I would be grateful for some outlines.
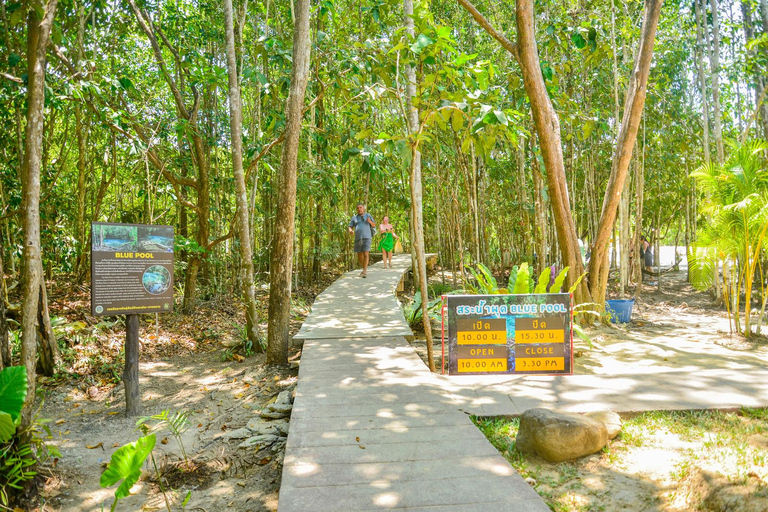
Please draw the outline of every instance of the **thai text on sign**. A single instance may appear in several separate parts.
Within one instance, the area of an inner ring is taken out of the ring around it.
[[[572,321],[571,298],[569,294],[527,294],[523,295],[451,295],[445,297],[449,374],[572,374]]]

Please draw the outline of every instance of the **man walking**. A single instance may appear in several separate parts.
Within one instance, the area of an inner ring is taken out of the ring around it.
[[[376,228],[375,222],[372,216],[366,212],[366,205],[362,203],[357,203],[357,214],[351,218],[348,228],[348,232],[355,234],[354,250],[357,255],[358,262],[363,269],[359,277],[367,278],[367,269],[373,233]]]

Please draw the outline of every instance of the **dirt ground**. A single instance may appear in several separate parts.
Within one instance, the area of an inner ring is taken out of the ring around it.
[[[178,510],[187,492],[192,491],[185,510],[271,511],[277,508],[283,452],[269,447],[260,449],[238,448],[243,439],[227,439],[227,433],[243,427],[282,391],[294,389],[298,370],[288,367],[275,369],[264,367],[264,355],[225,361],[223,345],[229,344],[219,324],[230,322],[236,327],[237,307],[212,303],[191,319],[173,315],[161,323],[160,336],[156,340],[152,324],[142,325],[141,389],[145,415],[158,414],[164,409],[189,411],[190,427],[181,440],[192,462],[185,471],[178,471],[181,450],[171,434],[159,432],[155,460],[167,477],[166,496],[174,510]],[[593,345],[575,341],[575,374],[623,374],[698,367],[714,368],[768,364],[768,344],[763,337],[751,342],[730,334],[724,310],[714,306],[707,295],[693,291],[685,282],[684,272],[663,276],[663,294],[646,285],[636,304],[631,324],[590,329]],[[579,460],[562,472],[564,468],[541,466],[536,484],[546,493],[569,496],[556,510],[624,510],[634,512],[653,510],[688,510],[685,495],[709,496],[727,486],[730,472],[726,462],[708,462],[692,469],[683,478],[673,476],[691,451],[701,450],[706,440],[685,439],[661,428],[645,436],[642,447],[618,438],[614,450]],[[44,388],[45,401],[40,416],[49,419],[54,443],[63,454],[49,470],[43,493],[44,504],[39,510],[84,512],[106,510],[111,504],[115,487],[103,489],[98,485],[100,476],[116,447],[139,438],[134,419],[124,418],[123,385],[90,377]],[[133,495],[121,501],[118,510],[164,510],[164,498],[151,469],[146,467],[145,476],[133,489]],[[756,492],[765,492],[765,465],[754,465]],[[295,314],[292,330],[297,330],[309,308],[304,304]],[[120,325],[112,327],[106,342],[119,346]],[[768,446],[765,436],[756,436],[754,446]]]
[[[283,454],[282,450],[238,448],[243,439],[226,439],[226,433],[245,426],[280,391],[295,387],[297,371],[289,368],[271,369],[263,364],[264,356],[252,357],[242,363],[222,361],[220,351],[144,363],[141,367],[141,388],[145,415],[159,414],[163,409],[189,412],[190,428],[182,436],[184,448],[194,462],[194,471],[172,474],[168,498],[177,511],[188,490],[192,492],[186,510],[214,510],[263,511],[276,509]],[[103,490],[99,485],[99,478],[116,447],[135,440],[142,435],[136,429],[136,419],[124,417],[124,392],[121,385],[106,392],[67,386],[54,392],[47,399],[41,414],[52,420],[51,429],[62,456],[56,466],[55,475],[46,486],[47,510],[76,511],[99,511],[111,505],[115,486]],[[156,482],[141,480],[133,490],[134,495],[119,502],[118,510],[165,510],[164,499]],[[169,432],[158,432],[155,454],[158,465],[172,465],[181,459],[181,448]]]
[[[255,512],[276,510],[284,452],[284,436],[278,442],[249,448],[238,447],[245,439],[242,434],[230,439],[229,435],[251,423],[284,422],[259,417],[281,392],[292,392],[297,382],[299,351],[291,349],[289,359],[293,364],[279,367],[266,367],[264,354],[244,356],[242,346],[233,349],[242,338],[243,313],[236,298],[204,303],[193,316],[174,314],[161,316],[158,331],[151,316],[141,316],[140,388],[143,408],[140,417],[125,417],[124,387],[120,381],[124,327],[120,322],[89,317],[87,290],[52,290],[52,315],[66,320],[58,333],[65,339],[65,371],[53,378],[40,378],[38,391],[43,403],[38,416],[47,420],[53,437],[49,440],[62,454],[41,467],[42,480],[36,508],[28,504],[25,509],[41,511],[95,512],[110,509],[117,484],[103,490],[99,478],[116,449],[143,436],[135,424],[139,418],[164,412],[187,412],[189,423],[180,440],[188,458],[184,463],[181,446],[167,428],[156,431],[157,441],[153,454],[158,468],[147,462],[142,478],[132,489],[132,495],[120,501],[116,510],[156,511],[170,509],[196,511],[230,510]],[[292,310],[291,333],[298,331],[314,293],[296,297]],[[260,317],[266,319],[266,291],[261,292]],[[188,491],[190,500],[182,506]],[[266,323],[259,327],[265,334]],[[158,470],[164,477],[158,482]]]

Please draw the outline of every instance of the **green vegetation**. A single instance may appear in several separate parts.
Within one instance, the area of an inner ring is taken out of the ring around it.
[[[160,294],[172,280],[179,311],[191,320],[204,306],[227,310],[241,343],[223,356],[235,359],[266,352],[266,365],[286,365],[297,290],[312,298],[332,276],[354,267],[353,244],[345,228],[358,200],[379,220],[388,215],[406,250],[415,256],[418,297],[405,311],[411,324],[421,322],[429,339],[442,292],[427,286],[425,254],[435,252],[454,289],[475,289],[478,293],[572,291],[580,322],[601,316],[608,292],[623,297],[642,293],[641,235],[647,235],[657,257],[662,244],[687,248],[693,281],[725,301],[736,332],[759,339],[768,299],[765,235],[768,229],[767,151],[768,5],[765,0],[587,2],[460,0],[176,0],[105,2],[90,0],[0,1],[0,207],[0,367],[19,365],[28,368],[28,394],[17,430],[30,431],[38,383],[54,384],[85,374],[84,385],[121,379],[119,320],[98,321],[86,313],[91,251],[174,250],[174,276],[159,271],[146,274],[146,289]],[[228,330],[195,326],[192,338],[203,343]],[[164,229],[127,227],[116,224],[170,225],[176,231],[172,246]],[[0,417],[0,438],[9,434],[14,420]],[[552,266],[565,269],[548,285]]]

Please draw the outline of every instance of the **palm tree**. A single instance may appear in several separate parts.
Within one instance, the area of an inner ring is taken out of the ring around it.
[[[752,335],[750,318],[752,292],[756,271],[760,271],[760,284],[762,289],[764,280],[760,259],[768,226],[768,166],[764,156],[768,150],[768,143],[761,141],[752,141],[739,146],[734,146],[728,159],[722,164],[705,164],[690,175],[698,181],[706,198],[704,211],[712,217],[700,234],[700,246],[715,247],[714,256],[722,262],[726,304],[730,319],[736,331],[747,336]],[[740,316],[742,287],[745,296],[744,305],[744,324],[742,329]],[[694,285],[707,284],[695,278],[707,272],[692,272]],[[702,261],[693,261],[694,266]]]

